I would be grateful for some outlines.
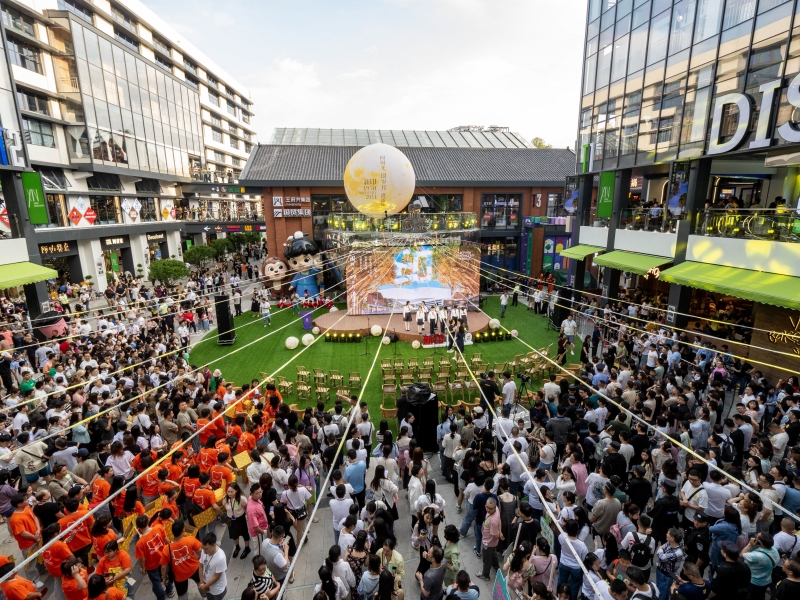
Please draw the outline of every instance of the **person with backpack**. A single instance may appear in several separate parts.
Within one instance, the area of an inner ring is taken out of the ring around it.
[[[655,553],[656,547],[656,541],[652,536],[652,531],[650,527],[652,522],[649,516],[642,514],[639,518],[637,525],[637,531],[629,533],[623,538],[620,544],[620,548],[628,550],[631,557],[631,565],[641,571],[647,581],[649,581],[652,567],[652,559]]]
[[[658,596],[658,590],[655,585],[649,582],[649,576],[646,577],[642,570],[636,566],[632,566],[627,569],[625,582],[628,586],[629,591],[632,593],[630,600],[655,600]]]

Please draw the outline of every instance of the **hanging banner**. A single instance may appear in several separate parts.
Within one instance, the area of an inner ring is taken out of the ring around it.
[[[600,184],[598,192],[597,209],[597,216],[603,218],[609,218],[612,216],[615,181],[615,172],[602,172],[600,175]]]
[[[671,178],[668,195],[667,208],[671,216],[678,217],[682,215],[685,210],[687,200],[690,168],[690,161],[683,162],[673,162],[672,167]]]
[[[21,172],[21,177],[29,218],[31,224],[48,224],[49,221],[47,211],[46,202],[39,172]]]

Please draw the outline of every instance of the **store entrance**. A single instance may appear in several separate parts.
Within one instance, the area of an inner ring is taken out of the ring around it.
[[[715,207],[720,208],[724,208],[730,203],[734,203],[739,208],[748,208],[753,204],[758,204],[762,196],[762,190],[764,179],[757,177],[738,176],[736,177],[726,177],[715,177],[712,183],[713,187],[711,197]]]

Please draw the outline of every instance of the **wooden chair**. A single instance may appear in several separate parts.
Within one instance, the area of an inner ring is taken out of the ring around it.
[[[356,372],[350,372],[348,379],[348,386],[351,392],[354,391],[360,390],[362,386],[362,379],[360,373]]]
[[[329,382],[331,387],[344,387],[344,378],[338,370],[331,370],[329,373]]]
[[[402,371],[405,367],[405,360],[402,358],[395,358],[393,364],[394,367],[396,371],[398,371],[402,372]]]
[[[317,368],[313,368],[313,377],[315,386],[321,385],[326,386],[328,376],[323,369]]]
[[[437,394],[446,402],[447,402],[449,390],[449,382],[443,381],[438,381],[432,385],[432,391]]]
[[[315,389],[315,399],[318,403],[320,401],[328,403],[330,397],[330,393],[331,389],[329,387],[321,385],[317,385]]]
[[[381,361],[381,367],[382,369],[387,368],[392,368],[393,364],[392,363],[392,359],[390,358],[382,358]]]
[[[456,370],[455,376],[455,380],[462,380],[464,381],[471,380],[470,370],[464,365],[459,365]]]
[[[308,381],[310,377],[310,372],[305,367],[300,365],[296,365],[296,371],[298,380]]]
[[[303,380],[298,380],[296,386],[298,403],[301,400],[305,400],[310,402],[311,398],[311,393],[312,389],[308,382]]]
[[[482,362],[482,353],[478,352],[480,353],[474,353],[471,358],[470,362],[473,367],[474,368],[476,364],[478,364]]]
[[[467,396],[466,395],[467,389],[465,381],[460,379],[455,379],[453,382],[448,384],[448,388],[450,395],[450,399],[451,403],[455,403],[456,395],[460,395],[462,401],[466,400]]]
[[[423,361],[422,367],[424,368],[428,368],[433,369],[435,364],[435,360],[433,356],[427,356]]]
[[[444,375],[448,377],[448,380],[451,373],[451,370],[452,366],[448,361],[448,363],[444,365],[440,364],[437,374],[440,375]]]
[[[338,398],[340,394],[341,395],[348,397],[350,396],[350,392],[349,388],[345,387],[335,387],[337,388],[333,388],[334,394],[334,398]]]
[[[492,370],[499,376],[506,370],[506,363],[504,362],[495,362]]]
[[[401,374],[400,381],[401,379],[401,386],[410,385],[414,383],[416,378],[413,370],[408,369],[404,369]]]
[[[448,384],[449,382],[449,375],[447,374],[441,374],[441,373],[436,375],[436,383],[441,383]]]
[[[387,398],[391,398],[392,400],[396,401],[397,397],[397,387],[395,383],[389,384],[384,383],[382,386],[382,390],[381,407]]]
[[[419,359],[417,358],[409,358],[407,362],[407,368],[415,372],[419,372]]]
[[[521,370],[526,370],[532,366],[536,356],[536,353],[532,351],[521,357],[520,362],[522,366]]]
[[[519,371],[522,364],[521,361],[524,355],[519,354],[515,355],[514,359],[507,364],[508,368],[513,374]]]
[[[488,372],[488,363],[484,362],[480,363],[479,363],[473,368],[473,372],[477,375],[477,374],[482,372],[484,373]]]
[[[267,373],[263,372],[259,372],[261,377],[260,384],[259,388],[261,385],[265,385],[271,383],[275,383],[275,379]]]
[[[476,397],[480,398],[480,390],[479,386],[477,382],[471,378],[466,380],[467,398],[472,397]],[[466,406],[468,403],[466,397],[463,402]]]
[[[391,367],[382,367],[382,380],[384,384],[392,384],[396,383],[396,376],[394,368],[390,366]]]
[[[281,393],[282,397],[288,397],[292,393],[294,384],[286,379],[284,376],[277,376],[277,390]]]
[[[448,367],[449,369],[451,360],[449,357],[442,357],[439,361],[438,365],[440,370],[444,367]]]
[[[426,382],[430,385],[432,382],[432,368],[422,368],[419,372],[417,379],[421,382]]]

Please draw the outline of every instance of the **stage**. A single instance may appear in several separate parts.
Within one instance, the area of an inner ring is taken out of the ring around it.
[[[384,328],[390,315],[385,314],[346,316],[342,319],[339,311],[323,314],[313,319],[313,325],[318,326],[323,333],[332,326],[331,333],[360,333],[364,335],[370,335],[371,326],[377,325]],[[423,342],[424,335],[429,335],[430,327],[427,322],[423,334],[418,335],[416,322],[410,322],[410,331],[406,332],[402,313],[396,313],[391,316],[387,332],[396,334],[400,341],[409,342],[416,340]],[[469,332],[476,333],[488,330],[489,318],[484,313],[474,312],[468,312],[468,322]],[[436,333],[441,333],[441,329],[437,326]]]

